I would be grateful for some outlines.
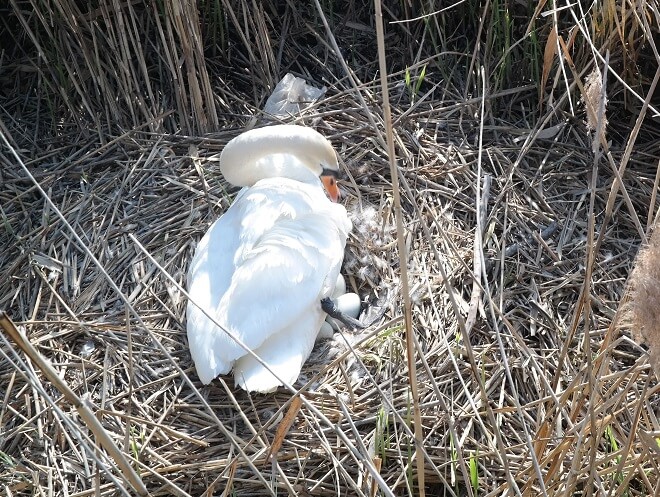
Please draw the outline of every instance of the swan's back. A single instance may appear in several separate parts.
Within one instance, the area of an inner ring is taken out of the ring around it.
[[[208,383],[220,374],[227,374],[234,366],[237,384],[252,391],[271,391],[281,384],[244,351],[236,342],[204,315],[198,305],[275,368],[284,381],[291,383],[297,378],[303,363],[308,357],[324,317],[319,300],[331,294],[341,265],[346,238],[351,226],[343,206],[329,202],[319,185],[282,178],[269,178],[243,190],[226,213],[212,225],[199,244],[188,274],[188,287],[191,300],[188,305],[188,335],[190,350],[202,383]]]

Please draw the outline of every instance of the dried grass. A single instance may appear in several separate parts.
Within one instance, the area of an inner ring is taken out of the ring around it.
[[[323,18],[316,8],[222,2],[223,22],[209,27],[211,4],[202,5],[199,24],[176,10],[154,13],[135,1],[80,13],[78,3],[60,0],[50,18],[12,1],[13,26],[5,21],[3,37],[16,41],[0,60],[0,132],[9,142],[0,148],[0,249],[0,304],[78,397],[90,403],[106,431],[154,495],[417,495],[411,396],[406,367],[394,215],[376,67],[371,13],[353,3]],[[533,36],[499,49],[488,27],[451,24],[471,2],[425,20],[387,26],[389,78],[410,280],[427,495],[655,495],[659,489],[658,381],[642,349],[617,328],[634,256],[658,210],[657,188],[660,133],[652,121],[657,68],[627,88],[609,72],[607,119],[607,143],[594,147],[578,106],[581,80],[604,61],[588,47],[611,48],[610,66],[643,68],[658,57],[648,50],[659,17],[658,2],[643,3],[644,16],[626,1],[614,14],[603,8],[592,16],[620,26],[607,34],[590,28],[578,5],[553,13],[540,31],[556,26],[558,48],[548,60],[546,92],[511,68],[505,74],[473,45],[477,28],[488,31],[488,51],[513,57]],[[346,165],[345,199],[355,223],[344,266],[351,286],[368,300],[371,325],[362,335],[345,334],[318,346],[297,384],[303,396],[284,391],[253,397],[219,380],[200,389],[186,346],[182,283],[197,240],[230,202],[232,194],[207,160],[254,118],[277,78],[291,70],[329,86],[328,98],[295,118],[330,137]],[[2,335],[0,341],[0,482],[10,495],[130,495],[132,490],[66,399]],[[417,78],[428,64],[417,94],[404,84],[406,64]],[[386,19],[410,19],[421,13],[385,6]],[[201,47],[199,35],[218,34],[214,47]],[[41,194],[25,172],[31,173],[46,195]]]
[[[643,341],[650,346],[650,357],[657,373],[660,373],[660,231],[656,228],[649,242],[648,246],[644,248],[640,254],[634,271],[631,276],[631,284],[633,291],[631,303],[634,327]]]

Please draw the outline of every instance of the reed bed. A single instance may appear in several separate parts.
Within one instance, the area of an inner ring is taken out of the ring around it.
[[[248,495],[646,496],[660,493],[660,433],[658,380],[645,347],[633,339],[628,276],[659,215],[660,137],[656,91],[660,59],[654,39],[660,25],[658,2],[575,4],[553,11],[542,3],[536,11],[504,4],[466,2],[442,9],[433,3],[384,5],[386,54],[407,261],[399,256],[378,69],[373,7],[351,2],[293,4],[284,2],[99,2],[93,6],[71,0],[13,1],[3,8],[0,62],[0,306],[76,397],[73,401],[4,334],[0,334],[0,481],[8,495]],[[223,376],[206,387],[198,381],[186,346],[184,278],[198,239],[230,204],[236,190],[223,182],[211,157],[246,127],[269,122],[261,110],[276,82],[288,71],[328,88],[325,97],[286,121],[313,126],[332,141],[344,166],[343,200],[354,222],[343,271],[351,288],[363,297],[366,329],[358,334],[346,330],[317,345],[296,386],[299,394],[248,395]],[[413,399],[407,366],[400,265],[408,267],[419,399]],[[80,413],[86,405],[143,487],[135,483]],[[423,443],[415,443],[414,408],[420,408]]]

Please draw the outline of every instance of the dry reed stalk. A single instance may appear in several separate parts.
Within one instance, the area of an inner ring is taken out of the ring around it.
[[[417,364],[415,340],[412,318],[412,313],[408,273],[408,251],[406,246],[398,176],[399,178],[392,126],[392,118],[389,97],[388,78],[383,29],[382,8],[380,0],[375,0],[375,15],[378,49],[379,66],[381,75],[381,84],[383,104],[383,118],[387,140],[387,152],[390,168],[390,177],[392,182],[393,204],[397,234],[397,243],[400,272],[401,288],[403,300],[408,382],[410,388],[413,411],[415,435],[415,442],[418,447],[415,451],[415,467],[417,474],[418,491],[420,496],[424,497],[426,493],[424,471],[424,455],[421,449],[424,439],[421,415],[419,404],[420,401],[417,382]]]

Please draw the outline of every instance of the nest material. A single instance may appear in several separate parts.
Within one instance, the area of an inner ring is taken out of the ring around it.
[[[382,150],[373,150],[369,131],[334,138],[355,176],[354,156],[380,154],[381,160],[361,161],[359,181],[345,185],[348,206],[358,221],[347,250],[347,273],[351,286],[373,304],[384,295],[385,314],[363,335],[322,345],[332,350],[306,365],[299,386],[311,380],[307,398],[334,424],[326,426],[302,407],[273,466],[264,459],[291,395],[286,392],[252,398],[218,380],[200,392],[234,440],[228,440],[164,350],[199,388],[187,350],[183,320],[185,301],[180,292],[144,255],[130,234],[182,285],[195,242],[230,201],[218,177],[203,172],[186,153],[188,147],[177,140],[133,138],[130,148],[118,142],[107,154],[115,158],[111,166],[97,166],[92,158],[74,173],[35,172],[43,188],[138,313],[146,329],[131,315],[104,275],[72,239],[71,234],[16,167],[7,174],[3,198],[7,253],[3,270],[3,304],[76,392],[97,406],[105,426],[128,455],[136,459],[152,492],[170,494],[174,485],[192,494],[228,486],[245,495],[281,486],[314,495],[364,488],[365,470],[360,465],[361,457],[382,458],[382,477],[395,489],[402,485],[413,444],[408,424],[410,404],[399,303],[398,258],[393,236],[393,217]],[[504,174],[515,156],[502,137],[485,148],[495,165],[483,236],[484,295],[472,302],[475,228],[476,151],[468,145],[454,146],[425,132],[412,142],[405,132],[400,135],[405,146],[440,160],[404,163],[405,174],[418,196],[406,199],[404,215],[409,249],[421,403],[427,442],[427,481],[431,489],[462,484],[451,477],[460,462],[477,456],[482,477],[507,485],[511,478],[535,488],[530,462],[533,448],[538,460],[577,461],[579,475],[587,475],[587,464],[611,471],[612,447],[602,435],[609,428],[621,445],[628,444],[630,467],[635,474],[654,465],[642,459],[644,445],[627,429],[654,412],[653,396],[643,387],[650,372],[638,359],[639,351],[607,330],[621,297],[635,247],[623,239],[607,238],[594,270],[587,343],[582,322],[570,335],[583,281],[588,211],[582,187],[588,180],[583,164],[591,159],[557,145],[543,153],[552,157],[540,176],[533,160],[517,166],[515,183]],[[11,469],[2,477],[14,490],[43,484],[78,491],[87,488],[97,466],[89,460],[95,447],[78,421],[62,422],[70,407],[56,403],[60,395],[37,373],[21,364],[5,342],[3,448]],[[466,344],[447,294],[451,291],[465,318],[476,301],[476,316]],[[331,138],[347,125],[329,111],[316,115]],[[594,461],[573,432],[598,431]],[[335,430],[339,430],[365,452],[351,453]],[[620,234],[630,222],[623,209],[613,223]],[[568,484],[563,473],[544,471],[557,487]],[[553,221],[561,227],[546,240],[539,234]],[[103,475],[98,485],[104,495],[116,492]],[[588,413],[608,412],[591,427]],[[261,469],[260,479],[245,461],[246,456]],[[546,187],[518,190],[514,183],[536,185]],[[477,360],[476,371],[468,359],[468,346]],[[600,394],[584,397],[589,383]],[[439,277],[438,264],[443,264],[448,280]],[[559,428],[559,421],[572,423],[572,429]],[[596,356],[586,358],[584,346]]]

